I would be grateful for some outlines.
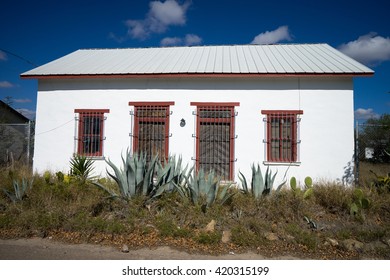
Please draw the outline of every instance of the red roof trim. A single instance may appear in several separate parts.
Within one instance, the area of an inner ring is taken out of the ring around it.
[[[339,76],[345,77],[362,76],[371,76],[375,73],[248,73],[244,74],[238,73],[172,73],[170,74],[165,73],[161,74],[60,74],[38,75],[21,75],[20,77],[24,79],[70,79],[93,78],[185,78],[189,77],[192,78],[197,77],[201,78],[205,77],[218,78],[226,78],[237,77],[241,78],[248,77],[299,77],[305,76],[309,77],[314,76],[330,77]]]

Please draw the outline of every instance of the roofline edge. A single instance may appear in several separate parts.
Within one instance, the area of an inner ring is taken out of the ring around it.
[[[360,73],[249,73],[245,74],[235,73],[183,73],[161,74],[59,74],[41,75],[27,74],[25,75],[21,74],[20,77],[22,79],[72,79],[95,78],[189,78],[187,77],[196,78],[208,77],[213,78],[226,78],[235,77],[239,78],[252,77],[311,77],[315,76],[320,77],[329,77],[333,76],[342,77],[353,77],[357,76],[362,77],[366,77],[373,76],[375,72],[364,72]]]

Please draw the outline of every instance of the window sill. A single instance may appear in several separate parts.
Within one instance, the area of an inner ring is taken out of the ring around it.
[[[85,157],[92,160],[96,160],[94,161],[99,160],[105,160],[105,156],[87,156]]]
[[[275,162],[263,161],[263,164],[267,166],[300,166],[301,164],[301,162]]]

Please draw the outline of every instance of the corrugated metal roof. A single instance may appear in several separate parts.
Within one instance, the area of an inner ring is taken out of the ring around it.
[[[271,75],[309,75],[313,74],[344,75],[372,75],[374,71],[338,51],[327,44],[288,44],[284,45],[248,45],[214,46],[172,47],[154,48],[104,49],[81,49],[41,66],[21,74],[22,77],[34,77],[80,75],[147,75],[206,74]]]

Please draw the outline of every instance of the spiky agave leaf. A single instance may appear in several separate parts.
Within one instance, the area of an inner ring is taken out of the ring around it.
[[[255,198],[259,198],[262,194],[264,190],[264,181],[261,170],[259,164],[257,164],[257,170],[254,164],[252,167],[252,180],[251,184],[252,190],[252,194],[253,194]]]
[[[108,188],[100,183],[96,181],[91,183],[93,183],[93,184],[103,190],[109,194],[109,198],[116,198],[120,196],[115,192],[115,191],[110,188]]]
[[[11,201],[15,203],[18,202],[22,201],[25,195],[25,194],[29,187],[31,188],[33,183],[33,179],[32,178],[29,182],[27,179],[23,178],[22,179],[21,183],[18,182],[20,181],[14,180],[13,181],[14,194],[6,189],[2,189],[5,194],[9,197]]]
[[[107,159],[106,162],[113,170],[115,174],[113,174],[107,170],[107,174],[116,182],[119,188],[122,197],[129,197],[129,192],[127,178],[126,173],[118,168],[114,163],[112,163],[110,159]]]
[[[194,175],[190,174],[188,184],[189,191],[191,196],[191,199],[194,204],[196,204],[198,203],[199,191],[199,183],[196,175]],[[195,170],[194,173],[196,172]]]
[[[216,198],[217,186],[217,182],[215,182],[211,184],[208,189],[208,193],[206,195],[206,205],[209,206],[214,202]]]
[[[232,182],[231,184],[223,186],[221,187],[219,184],[219,188],[218,192],[219,192],[218,196],[218,200],[221,204],[222,205],[229,199],[236,194],[234,193],[228,193],[228,190],[233,186]]]
[[[242,191],[247,194],[248,193],[249,193],[247,181],[244,175],[239,170],[239,173],[238,178],[240,179],[242,188],[243,188]]]

